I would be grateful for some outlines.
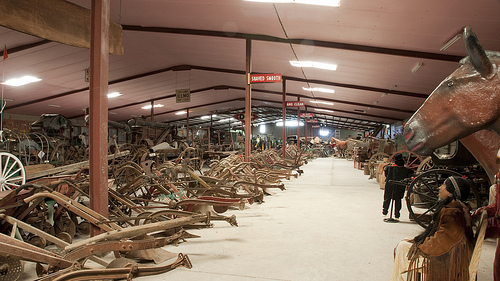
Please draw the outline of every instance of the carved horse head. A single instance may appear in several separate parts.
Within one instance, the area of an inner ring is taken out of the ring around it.
[[[420,155],[430,155],[435,149],[483,129],[490,129],[500,136],[500,76],[497,72],[500,61],[500,53],[496,52],[484,51],[476,36],[468,26],[464,30],[464,36],[468,56],[460,61],[461,66],[449,76],[440,83],[423,104],[413,115],[405,125],[403,135],[408,149]]]

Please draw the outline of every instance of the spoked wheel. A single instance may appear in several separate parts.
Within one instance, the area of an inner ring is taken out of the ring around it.
[[[17,157],[12,154],[5,152],[0,152],[0,191],[9,190],[14,189],[23,184],[25,184],[26,180],[26,176],[24,167],[21,161]]]
[[[415,171],[419,166],[422,161],[422,157],[414,153],[407,150],[403,150],[395,153],[391,155],[391,156],[389,160],[390,163],[393,159],[395,155],[400,154],[402,155],[405,162],[404,166]]]
[[[463,176],[459,173],[454,171],[443,169],[432,169],[419,174],[411,183],[408,188],[407,193],[405,198],[408,210],[410,214],[410,218],[414,220],[423,227],[426,228],[430,222],[438,204],[439,195],[439,188],[449,176]],[[479,194],[476,188],[471,183],[471,194],[466,202],[473,206],[479,206],[480,200]]]
[[[378,165],[382,163],[384,158],[389,158],[390,156],[389,154],[381,152],[378,152],[370,157],[368,164],[370,175],[369,179],[375,178],[376,176],[376,170]]]
[[[344,153],[345,159],[349,161],[352,161],[354,158],[354,153],[353,149],[346,149]]]
[[[432,169],[434,166],[434,162],[433,164],[432,158],[433,157],[429,156],[422,160],[422,161],[417,168],[416,173],[421,173],[419,172],[424,171]]]
[[[127,163],[114,171],[113,174],[117,188],[117,190],[126,186],[132,183],[132,181],[139,177],[143,175],[142,169],[140,166],[133,162],[127,162]]]
[[[59,143],[52,151],[49,160],[50,162],[55,164],[66,165],[78,161],[80,158],[78,150],[76,147],[70,144],[66,143]]]

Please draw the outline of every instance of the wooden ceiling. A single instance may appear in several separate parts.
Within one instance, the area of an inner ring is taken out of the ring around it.
[[[304,100],[308,111],[327,124],[346,129],[368,131],[381,124],[390,124],[408,119],[438,84],[459,66],[458,62],[466,53],[463,41],[459,40],[443,51],[439,50],[465,26],[472,27],[485,49],[500,51],[500,0],[470,1],[397,1],[343,0],[340,7],[329,7],[299,4],[280,4],[253,2],[238,0],[111,0],[111,19],[123,26],[124,55],[110,55],[109,74],[109,91],[122,93],[121,97],[109,99],[109,120],[124,121],[137,116],[148,116],[151,112],[140,108],[153,102],[165,106],[155,109],[155,121],[180,125],[185,124],[185,115],[174,115],[180,110],[190,110],[190,124],[202,126],[208,122],[199,117],[217,113],[216,120],[229,117],[244,109],[245,85],[245,39],[252,39],[252,73],[281,73],[286,80],[287,101]],[[59,113],[69,118],[81,118],[89,102],[88,82],[84,81],[84,70],[89,67],[89,50],[50,41],[1,27],[0,32],[1,43],[7,46],[9,57],[2,63],[5,79],[28,75],[38,76],[42,81],[19,87],[4,86],[3,95],[7,102],[5,113],[40,115],[46,113]],[[259,117],[254,123],[269,122],[281,118],[282,83],[267,84],[252,84],[252,104]],[[289,60],[325,62],[339,65],[336,71],[292,67]],[[175,103],[175,89],[191,89],[190,103]],[[314,91],[304,91],[303,87],[322,87],[336,90],[333,94]],[[71,0],[76,4],[90,9],[90,0]],[[335,105],[322,105],[309,102],[315,100],[331,101]],[[286,113],[292,116],[297,113],[290,108]],[[419,64],[423,65],[415,72],[411,71]]]

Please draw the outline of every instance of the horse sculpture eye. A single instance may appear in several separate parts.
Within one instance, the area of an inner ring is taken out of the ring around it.
[[[450,87],[454,84],[452,80],[450,80],[447,82],[447,86]]]

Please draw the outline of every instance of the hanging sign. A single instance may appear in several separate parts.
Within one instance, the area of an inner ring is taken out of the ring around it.
[[[176,92],[176,103],[189,102],[190,102],[190,89],[177,89]]]
[[[310,127],[315,128],[319,128],[322,126],[318,125],[313,125]]]
[[[318,123],[320,122],[316,119],[306,119],[306,122],[309,123]]]
[[[240,112],[242,113],[238,113],[234,115],[233,114],[233,118],[237,119],[239,121],[244,122],[245,120],[245,112]],[[252,121],[260,117],[256,114],[252,113],[251,117]]]
[[[286,102],[286,107],[305,107],[305,103],[302,101],[295,101],[291,102]]]
[[[250,83],[281,83],[282,81],[282,74],[280,73],[275,73],[273,74],[250,74]]]
[[[312,118],[314,117],[314,113],[301,113],[300,112],[299,117],[304,118]]]
[[[90,82],[90,68],[86,68],[85,70],[84,79],[85,82]]]

